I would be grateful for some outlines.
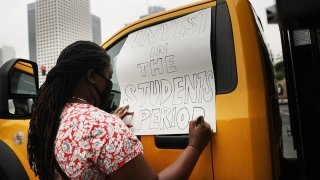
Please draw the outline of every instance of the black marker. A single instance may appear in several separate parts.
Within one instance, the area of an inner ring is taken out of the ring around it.
[[[199,116],[196,120],[196,125],[197,127],[199,123],[200,124],[201,121],[204,120],[203,116]]]

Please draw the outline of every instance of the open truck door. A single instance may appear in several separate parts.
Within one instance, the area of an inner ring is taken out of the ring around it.
[[[276,4],[267,9],[268,19],[268,23],[272,24],[277,23],[280,31],[283,55],[283,61],[285,73],[285,78],[288,96],[289,119],[291,129],[290,134],[293,141],[293,146],[289,148],[296,154],[292,157],[284,158],[282,165],[284,172],[285,179],[320,179],[320,153],[320,142],[318,136],[318,121],[320,118],[320,65],[320,23],[319,19],[320,15],[320,1],[316,1],[308,0],[304,1],[294,0],[276,0]]]
[[[12,59],[4,64],[0,69],[0,160],[0,179],[34,179],[35,177],[30,167],[27,157],[27,142],[29,122],[31,117],[33,103],[34,103],[38,88],[38,68],[36,63],[25,59]]]

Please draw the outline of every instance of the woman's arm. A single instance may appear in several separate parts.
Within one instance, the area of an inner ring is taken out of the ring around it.
[[[159,174],[155,174],[150,167],[141,153],[134,158],[123,166],[109,175],[110,179],[187,179],[191,174],[202,151],[210,140],[212,135],[210,125],[204,122],[203,119],[198,122],[192,121],[189,124],[189,145],[175,161],[170,165],[163,170]]]
[[[198,149],[196,149],[192,146],[187,146],[187,147],[178,158],[177,160],[173,162],[173,163],[163,170],[158,174],[159,179],[188,179],[188,178],[191,174],[196,164],[199,157],[200,157],[201,153]]]

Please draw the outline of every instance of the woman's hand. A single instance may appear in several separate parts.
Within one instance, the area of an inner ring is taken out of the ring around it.
[[[123,107],[120,107],[113,112],[113,114],[118,116],[118,117],[122,119],[128,115],[132,115],[135,113],[131,112],[128,112],[129,105],[127,105]],[[132,125],[127,125],[128,127],[132,127]]]
[[[210,125],[206,122],[205,122],[203,117],[201,116],[194,121],[190,121],[189,126],[189,146],[191,146],[197,149],[201,152],[203,151],[203,150],[206,146],[211,138],[212,132]]]

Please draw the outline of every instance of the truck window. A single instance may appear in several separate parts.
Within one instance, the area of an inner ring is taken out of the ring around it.
[[[118,91],[120,91],[120,89],[117,76],[116,68],[117,56],[120,52],[121,49],[125,42],[126,38],[127,37],[124,37],[114,45],[108,50],[107,49],[107,54],[109,55],[111,62],[113,66],[113,73],[114,71],[112,78],[113,86],[113,90]],[[119,101],[120,103],[120,98]]]
[[[17,68],[13,68],[10,73],[10,82],[8,102],[9,112],[12,115],[19,115],[21,116],[30,115],[32,110],[32,106],[34,102],[33,98],[30,96],[35,96],[36,94],[36,89],[35,80],[33,75],[21,70]]]
[[[26,73],[14,68],[11,73],[10,76],[11,80],[10,89],[10,93],[13,94],[23,94],[36,95],[36,88],[34,79],[32,75]]]

